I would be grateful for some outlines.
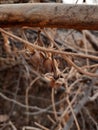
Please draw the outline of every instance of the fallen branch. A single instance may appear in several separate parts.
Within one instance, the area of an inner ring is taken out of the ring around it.
[[[31,4],[30,3],[26,4],[10,4],[0,5],[0,26],[2,27],[23,26],[40,27],[48,27],[55,28],[53,27],[60,28],[66,28],[83,29],[88,29],[97,30],[98,28],[98,6],[96,5],[69,5],[57,3],[56,4],[44,3],[36,3]]]

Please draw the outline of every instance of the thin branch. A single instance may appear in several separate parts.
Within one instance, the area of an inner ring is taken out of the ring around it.
[[[42,125],[36,122],[35,121],[35,125],[39,126],[41,129],[45,130],[49,130],[49,129]]]
[[[67,103],[68,103],[72,113],[76,124],[78,130],[80,130],[80,127],[75,114],[72,107],[70,102],[68,98],[67,99]]]
[[[49,49],[35,45],[31,45],[33,44],[29,42],[24,40],[23,39],[16,36],[7,32],[4,30],[0,28],[0,31],[18,40],[25,44],[27,44],[29,50],[30,48],[30,51],[34,51],[34,49],[35,49],[39,50],[53,53],[60,54],[64,57],[65,57],[65,59],[70,65],[75,67],[75,69],[76,69],[80,72],[88,76],[94,77],[98,77],[98,74],[96,74],[84,71],[83,69],[82,71],[80,67],[79,67],[70,60],[67,56],[67,55],[76,56],[82,57],[85,58],[89,58],[94,60],[98,60],[98,57],[96,56],[79,54],[73,53],[64,52],[60,50],[57,50]]]
[[[2,93],[0,91],[0,96],[4,99],[17,105],[23,108],[27,108],[27,106],[17,101],[11,98],[9,98]],[[35,107],[31,106],[29,106],[28,105],[29,109],[36,110],[44,110],[40,108],[33,106]]]
[[[57,122],[58,118],[55,105],[54,94],[55,89],[53,88],[52,87],[51,98],[53,107],[54,115]]]
[[[75,56],[76,57],[88,58],[94,60],[98,60],[98,57],[96,56],[90,55],[80,54],[68,52],[60,51],[58,50],[48,49],[44,47],[36,46],[38,45],[33,45],[31,42],[24,40],[21,38],[17,36],[15,36],[15,35],[8,32],[1,28],[0,27],[0,31],[13,38],[25,44],[27,44],[28,47],[30,47],[28,48],[32,50],[37,49],[37,50],[49,52],[63,55]]]

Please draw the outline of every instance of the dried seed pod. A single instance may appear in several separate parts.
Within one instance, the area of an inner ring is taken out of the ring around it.
[[[39,68],[39,67],[42,63],[42,58],[40,52],[36,51],[35,51],[33,55],[31,56],[31,60],[32,64],[37,68],[35,69]]]
[[[48,58],[46,60],[45,58],[43,65],[46,73],[54,71],[53,70],[53,65],[52,61],[53,63],[52,59]]]

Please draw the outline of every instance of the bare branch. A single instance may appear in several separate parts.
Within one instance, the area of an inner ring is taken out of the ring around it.
[[[57,3],[56,4],[44,3],[31,3],[33,4],[27,3],[29,4],[12,4],[0,5],[0,26],[2,27],[23,26],[40,27],[49,27],[54,28],[52,27],[61,28],[66,28],[83,29],[88,29],[97,30],[98,28],[98,6],[96,5],[73,5],[69,5]]]

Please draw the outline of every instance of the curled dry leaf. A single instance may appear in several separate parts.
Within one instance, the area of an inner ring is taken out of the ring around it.
[[[55,87],[55,79],[53,77],[53,73],[46,73],[44,76],[44,77],[48,82],[50,87]]]
[[[57,88],[61,87],[63,84],[62,79],[60,82],[60,78],[57,80],[56,81],[53,77],[50,82],[50,87]]]
[[[34,69],[44,72],[44,74],[48,74],[46,73],[50,74],[48,73],[53,73],[53,75],[49,75],[45,76],[46,78],[49,82],[50,86],[56,87],[61,86],[62,82],[61,80],[60,82],[60,78],[58,78],[60,74],[60,71],[58,65],[58,61],[57,63],[56,59],[53,58],[51,53],[48,53],[35,50],[31,56],[31,61],[32,65],[36,68]]]
[[[53,88],[58,88],[63,85],[64,81],[64,78],[58,78],[57,81],[54,77],[53,73],[48,73],[44,75],[44,78],[49,82],[49,86]]]

